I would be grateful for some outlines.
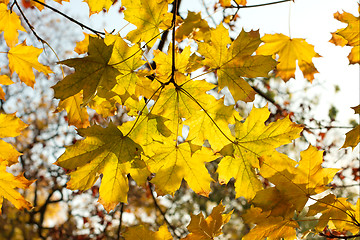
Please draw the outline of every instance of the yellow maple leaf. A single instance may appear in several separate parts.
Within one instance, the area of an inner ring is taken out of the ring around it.
[[[105,44],[113,43],[114,45],[112,54],[108,64],[112,66],[120,72],[120,75],[116,79],[118,83],[116,92],[120,95],[122,95],[126,92],[131,95],[135,94],[135,89],[138,82],[139,78],[135,70],[136,70],[146,62],[141,59],[143,52],[138,45],[130,46],[119,36],[115,37],[111,35],[107,35],[105,39]]]
[[[115,1],[113,0],[84,0],[84,2],[86,2],[88,4],[90,13],[88,14],[90,15],[103,11],[103,9],[107,10],[108,11],[113,3]]]
[[[81,107],[82,100],[82,96],[81,91],[73,96],[71,96],[65,99],[60,101],[58,105],[57,112],[59,112],[63,110],[66,110],[69,125],[73,125],[78,128],[85,128],[89,126],[90,126],[89,117],[88,113],[87,112],[86,107]]]
[[[187,16],[186,19],[184,19],[181,25],[177,28],[175,37],[176,41],[181,41],[186,38],[192,38],[198,40],[202,40],[209,39],[210,37],[210,28],[207,21],[203,19],[202,20],[201,13],[197,13],[189,11]]]
[[[146,228],[142,225],[127,228],[126,232],[123,234],[125,239],[137,240],[141,240],[145,239],[150,240],[172,240],[173,238],[168,230],[166,225],[165,224],[160,227],[158,231],[155,232],[150,230]]]
[[[225,208],[221,201],[218,206],[214,207],[210,215],[205,219],[202,213],[200,213],[197,215],[192,215],[190,224],[187,227],[190,233],[183,239],[186,240],[211,240],[218,236],[222,234],[222,227],[230,220],[233,210],[227,214],[223,214]]]
[[[79,54],[84,54],[88,52],[89,38],[89,36],[95,37],[95,35],[88,34],[86,33],[82,33],[84,34],[84,38],[83,40],[76,43],[76,45],[74,49],[75,52]]]
[[[224,106],[224,98],[218,99],[220,100],[213,99],[208,104],[204,105],[204,109],[195,112],[195,114],[184,122],[185,125],[191,126],[188,134],[188,138],[193,144],[203,145],[206,139],[210,143],[211,147],[214,151],[218,151],[222,149],[221,148],[229,143],[229,137],[231,137],[231,132],[228,124],[235,124],[235,119],[240,120],[242,119],[235,110],[233,106]]]
[[[137,117],[136,121],[129,121],[123,124],[120,128],[121,131],[125,133],[130,133],[127,135],[137,143],[141,145],[145,153],[146,154],[151,153],[152,145],[155,141],[160,142],[166,137],[168,137],[173,133],[166,127],[165,122],[169,120],[161,116],[150,113],[145,105],[144,99],[138,101],[130,97],[125,103],[126,108],[128,111],[128,115],[133,116],[138,114],[141,110],[142,114]]]
[[[345,28],[340,29],[332,33],[332,39],[329,41],[336,45],[345,46],[352,46],[351,51],[348,57],[351,65],[356,63],[360,64],[360,35],[359,31],[360,23],[360,16],[356,17],[349,13],[345,12],[341,13],[338,12],[334,14],[334,18],[349,25]],[[360,14],[360,3],[358,10]]]
[[[0,84],[3,85],[10,85],[14,83],[10,78],[9,76],[5,75],[0,75]],[[0,88],[0,99],[5,100],[5,93],[1,87]]]
[[[68,188],[74,190],[86,190],[93,186],[100,175],[102,175],[99,193],[100,194],[99,201],[104,207],[108,211],[112,210],[118,203],[127,201],[128,183],[127,175],[131,172],[133,167],[138,168],[139,164],[132,164],[135,160],[139,158],[142,147],[126,136],[111,122],[108,127],[104,128],[95,125],[89,128],[78,130],[79,134],[87,138],[77,142],[73,146],[67,147],[65,152],[58,160],[56,164],[67,169],[75,170],[70,173],[71,178],[67,185]],[[146,167],[141,169],[147,171]]]
[[[168,12],[168,1],[159,1],[137,0],[123,0],[121,5],[125,6],[126,10],[124,11],[125,19],[136,26],[138,28],[128,33],[127,37],[130,41],[134,43],[139,42],[147,42],[148,46],[152,47],[156,40],[156,39],[160,39],[160,30],[164,30],[168,29],[171,25],[172,14]]]
[[[157,80],[158,80],[163,83],[168,82],[172,73],[172,44],[170,44],[168,50],[168,55],[163,52],[158,50],[154,50],[154,57],[153,61],[157,62],[156,63],[156,68],[155,72],[157,73]],[[189,63],[189,59],[191,54],[190,46],[186,46],[180,54],[178,50],[176,50],[175,57],[175,68],[176,70],[175,75],[179,75],[183,74],[187,72]],[[177,78],[177,76],[174,77]]]
[[[25,209],[23,208],[30,210],[32,207],[31,203],[25,200],[23,196],[18,192],[14,189],[19,188],[24,189],[28,188],[35,180],[31,181],[27,180],[22,174],[15,177],[15,176],[10,173],[6,172],[6,169],[7,163],[5,160],[4,162],[0,162],[0,215],[1,213],[1,209],[3,201],[3,198],[5,198],[11,202],[17,209]]]
[[[322,214],[319,219],[315,229],[320,232],[328,225],[330,229],[335,229],[338,231],[349,231],[356,235],[359,231],[359,227],[358,225],[360,220],[359,215],[359,199],[356,205],[353,205],[344,198],[336,198],[336,195],[330,194],[316,201],[317,202],[309,207],[309,210],[306,216],[313,216],[319,213]]]
[[[27,46],[25,41],[17,46],[11,48],[8,53],[9,66],[11,73],[16,72],[22,82],[31,87],[33,87],[35,83],[35,76],[32,69],[33,68],[40,72],[44,73],[46,76],[51,73],[53,73],[49,67],[42,64],[38,62],[38,58],[41,53],[44,50],[36,48],[32,46]]]
[[[24,123],[18,118],[14,115],[16,114],[0,114],[0,136],[1,138],[8,137],[15,137],[19,135],[23,129],[27,127],[28,125]]]
[[[223,25],[219,25],[216,29],[210,31],[211,35],[211,42],[200,42],[198,52],[205,57],[204,64],[217,73],[219,90],[227,86],[229,89],[235,101],[241,100],[244,101],[249,102],[254,100],[255,91],[252,88],[242,77],[247,77],[251,78],[256,77],[267,77],[269,72],[275,67],[275,61],[269,56],[252,56],[253,53],[261,43],[258,31],[245,32],[244,29],[232,43],[228,31]],[[226,47],[231,43],[230,48]]]
[[[276,54],[279,56],[278,61],[279,63],[276,68],[276,76],[282,78],[286,82],[291,78],[295,78],[296,62],[297,62],[305,78],[311,82],[314,78],[314,73],[319,73],[312,62],[312,58],[321,56],[314,51],[314,46],[307,43],[305,39],[297,38],[291,38],[282,34],[266,34],[260,39],[266,44],[260,46],[256,52],[259,55],[271,55],[275,56]]]
[[[0,112],[0,138],[11,137],[15,137],[19,135],[23,129],[27,127],[28,125],[23,122],[14,115],[16,114],[1,114]],[[19,155],[20,156],[21,155],[11,144],[7,143],[2,140],[0,140],[0,162],[2,162],[6,161],[9,166],[15,163],[17,163]]]
[[[245,198],[250,199],[254,197],[257,191],[262,190],[262,185],[257,176],[254,168],[259,168],[259,162],[258,158],[267,153],[284,144],[290,143],[294,139],[298,138],[301,131],[302,131],[302,127],[290,121],[288,117],[269,124],[267,126],[263,123],[266,121],[270,114],[269,110],[265,107],[260,109],[254,107],[247,118],[244,123],[236,120],[235,127],[235,138],[232,143],[225,146],[220,152],[224,157],[220,162],[217,171],[219,175],[219,182],[222,184],[226,184],[233,176],[236,180],[235,185],[236,197],[244,196]]]
[[[166,85],[162,90],[160,96],[156,99],[156,103],[152,109],[152,113],[163,116],[165,118],[170,119],[165,124],[173,133],[179,136],[182,130],[182,124],[183,118],[189,119],[194,116],[196,112],[201,110],[201,106],[205,106],[214,99],[214,97],[205,93],[210,90],[213,89],[214,85],[203,80],[194,81],[190,80],[189,76],[185,77],[184,75],[179,74],[175,80],[177,83],[177,87],[172,84]]]
[[[113,50],[113,45],[107,46],[102,39],[90,37],[88,51],[89,51],[88,56],[81,58],[75,58],[62,61],[60,63],[70,66],[75,68],[75,73],[69,75],[59,82],[53,87],[55,91],[55,97],[63,100],[78,93],[83,89],[83,105],[87,104],[94,96],[99,88],[103,88],[109,91],[116,85],[116,77],[120,74],[119,71],[112,66],[108,64]]]
[[[148,165],[151,172],[157,175],[151,180],[155,185],[158,193],[163,195],[166,194],[174,194],[179,188],[183,179],[187,182],[190,188],[197,193],[201,195],[208,196],[211,190],[209,184],[213,181],[208,172],[205,166],[205,162],[209,162],[214,160],[217,158],[210,149],[203,147],[194,145],[189,142],[178,144],[174,141],[169,140],[165,140],[164,143],[154,143],[152,149],[154,154],[148,157],[145,161]]]
[[[299,212],[303,209],[310,196],[320,193],[328,189],[327,185],[331,182],[333,177],[339,169],[327,168],[323,168],[321,165],[323,161],[323,151],[318,151],[317,148],[310,145],[307,149],[301,152],[301,159],[296,168],[292,160],[286,167],[282,166],[281,169],[276,169],[275,164],[277,162],[276,157],[278,155],[266,155],[262,156],[262,164],[260,172],[265,177],[274,184],[282,199],[287,201],[290,204]],[[269,173],[273,174],[272,177]]]
[[[242,239],[247,240],[261,240],[265,239],[272,240],[278,240],[282,239],[287,240],[292,240],[296,239],[296,230],[299,226],[295,220],[289,219],[285,219],[281,217],[267,216],[267,213],[265,212],[258,211],[259,208],[252,208],[246,212],[243,216],[246,222],[250,223],[249,219],[256,219],[255,222],[257,225],[251,229],[249,233],[245,235]]]
[[[360,125],[357,125],[355,128],[350,131],[346,133],[346,138],[344,143],[342,147],[340,148],[352,147],[353,150],[359,143],[360,141]],[[356,114],[360,114],[360,105],[359,105],[355,107],[352,107],[354,110]]]
[[[3,3],[0,3],[0,33],[4,31],[4,37],[6,42],[9,47],[14,47],[18,42],[18,30],[20,31],[24,31],[25,33],[25,29],[22,27],[19,16],[14,12],[10,10],[7,9],[7,5]]]

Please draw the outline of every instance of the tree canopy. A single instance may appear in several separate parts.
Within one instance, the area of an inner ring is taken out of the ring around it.
[[[356,122],[344,138],[342,145],[326,144],[324,137],[333,126],[337,109],[329,109],[329,125],[316,124],[327,131],[319,132],[310,123],[315,121],[310,115],[293,113],[291,94],[281,95],[271,82],[307,81],[315,85],[317,69],[313,59],[321,57],[304,38],[293,38],[282,33],[260,35],[259,29],[248,31],[236,27],[240,9],[292,2],[287,0],[250,5],[244,0],[221,0],[205,6],[223,14],[220,25],[210,25],[211,14],[207,17],[190,9],[185,13],[180,12],[181,0],[103,0],[99,1],[85,0],[89,8],[89,15],[106,14],[114,7],[132,28],[127,33],[98,31],[56,8],[68,0],[28,1],[0,0],[0,33],[5,42],[0,45],[6,64],[1,64],[0,87],[1,110],[0,117],[0,205],[2,220],[15,219],[23,224],[19,227],[9,225],[3,228],[0,239],[15,239],[16,235],[30,236],[35,232],[41,239],[58,239],[62,238],[89,239],[214,239],[222,235],[224,239],[288,239],[325,237],[329,239],[344,238],[360,238],[360,196],[350,191],[339,192],[338,183],[347,173],[355,186],[360,184],[359,158],[353,160],[346,169],[328,167],[323,152],[354,151],[360,140],[360,129]],[[70,57],[57,46],[59,39],[44,38],[40,35],[31,14],[35,10],[40,18],[43,14],[59,15],[85,31],[83,40],[77,43]],[[360,65],[359,16],[340,10],[333,17],[346,26],[333,32],[330,42],[338,46],[349,46],[351,50],[348,58],[349,64]],[[24,110],[9,110],[6,106],[8,99],[16,96],[11,87],[17,85],[19,102],[26,102],[24,88],[28,86],[34,89],[46,77],[56,81],[50,89],[45,83],[39,103]],[[85,199],[86,193],[97,200],[96,209],[88,214],[99,217],[104,226],[99,233],[87,226],[89,216],[76,217],[76,203]],[[66,202],[68,211],[65,222],[46,228],[44,220],[60,202]],[[156,224],[152,225],[141,219],[141,214],[147,214],[151,220],[150,202],[154,204]],[[57,58],[56,65],[42,61],[44,50]],[[201,209],[182,209],[186,200],[196,203]],[[187,223],[176,221],[176,214],[189,213]],[[306,133],[314,136],[319,144],[314,146],[306,139]],[[127,225],[123,223],[127,213],[136,217]],[[167,203],[174,203],[179,208],[173,209],[164,210]],[[258,96],[267,103],[261,106],[254,100]],[[87,231],[83,234],[77,226],[81,221]],[[353,107],[355,114],[360,114],[360,105]],[[275,97],[283,98],[280,104]]]

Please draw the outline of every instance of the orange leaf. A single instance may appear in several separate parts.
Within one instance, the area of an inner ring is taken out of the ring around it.
[[[202,213],[200,213],[197,215],[192,215],[190,224],[187,227],[190,233],[184,240],[211,240],[218,236],[222,234],[222,227],[229,221],[231,217],[232,211],[226,214],[222,214],[225,208],[220,201],[218,206],[214,207],[211,214],[205,219]]]

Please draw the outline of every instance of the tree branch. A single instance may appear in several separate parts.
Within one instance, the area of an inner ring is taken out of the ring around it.
[[[239,9],[244,8],[248,8],[259,7],[271,5],[280,3],[294,1],[292,0],[282,0],[280,1],[267,3],[254,5],[247,5],[243,6],[237,5],[239,6],[234,6],[224,7],[227,8],[235,8]]]
[[[15,2],[13,3],[18,9],[21,15],[31,31],[37,39],[39,41],[43,43],[43,44],[48,43],[40,37],[35,31],[33,26],[32,26],[22,10],[17,1],[13,1]]]
[[[157,204],[156,198],[154,194],[153,188],[153,184],[149,182],[148,181],[150,191],[151,193],[151,195],[153,199],[154,204],[156,208],[161,214],[162,215],[164,220],[166,223],[170,228],[175,236],[179,239],[181,238],[181,237],[177,235],[175,231],[176,229],[176,227],[175,227],[170,223],[165,214],[166,214],[161,208],[158,203]]]
[[[327,239],[331,238],[330,239],[332,238],[343,239],[349,239],[353,238],[360,237],[360,234],[344,236],[340,236],[332,234],[332,233],[330,230],[328,233],[324,233],[324,232],[319,233],[320,236],[323,236],[327,238]]]
[[[120,208],[120,213],[119,224],[117,232],[117,240],[120,240],[121,236],[122,219],[122,218],[124,210],[124,203],[121,203]]]
[[[94,33],[99,36],[100,35],[105,35],[105,33],[103,32],[98,31],[87,26],[81,23],[75,19],[61,12],[55,8],[48,5],[38,0],[31,0],[39,4],[44,6],[66,18],[71,21],[78,25],[83,29],[86,29]]]

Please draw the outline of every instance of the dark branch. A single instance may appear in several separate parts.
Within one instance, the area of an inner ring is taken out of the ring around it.
[[[124,210],[124,203],[121,203],[120,208],[120,213],[119,224],[117,232],[117,240],[120,240],[121,236],[122,219],[122,218]]]
[[[239,6],[234,6],[224,7],[227,8],[235,8],[239,9],[244,8],[248,8],[259,7],[271,5],[280,3],[294,1],[292,0],[282,0],[280,1],[267,3],[255,5],[247,5],[243,6],[237,5]]]
[[[161,208],[158,203],[157,204],[156,198],[154,194],[153,188],[153,184],[149,182],[147,183],[149,183],[149,187],[154,204],[156,208],[160,213],[163,216],[164,220],[168,226],[169,226],[175,236],[179,239],[182,238],[175,233],[176,227],[173,226],[169,221],[166,216],[166,214]]]
[[[175,33],[176,19],[178,4],[178,0],[175,0],[173,4],[173,11],[172,28],[172,69],[170,82],[172,82],[175,84],[176,84],[175,81],[176,62],[175,61]]]
[[[86,29],[94,33],[99,36],[100,35],[105,35],[105,33],[103,32],[98,31],[87,26],[83,24],[71,17],[61,12],[55,8],[48,5],[38,0],[31,0],[33,1],[44,6],[66,18],[71,21],[75,23],[84,29]]]
[[[360,234],[354,235],[347,235],[343,236],[345,235],[341,236],[336,235],[332,234],[330,231],[326,233],[322,232],[318,234],[321,236],[323,236],[327,238],[328,239],[334,238],[341,239],[349,239],[353,238],[360,237]]]
[[[284,110],[279,104],[275,102],[275,100],[266,95],[264,92],[257,88],[258,87],[253,86],[252,88],[256,91],[255,92],[268,101],[274,105],[279,111],[283,111]]]
[[[48,43],[40,37],[35,31],[33,26],[32,26],[23,12],[17,1],[13,1],[15,2],[13,3],[18,9],[21,15],[31,31],[37,39],[39,41],[44,44]]]

